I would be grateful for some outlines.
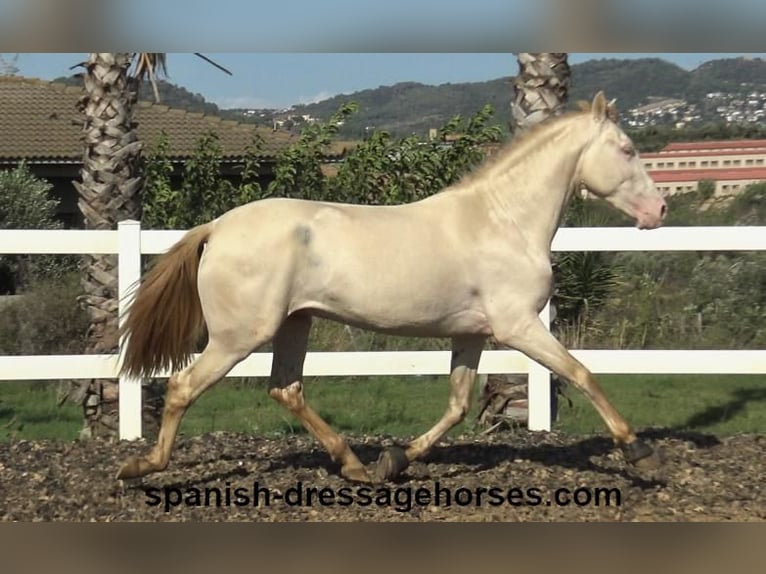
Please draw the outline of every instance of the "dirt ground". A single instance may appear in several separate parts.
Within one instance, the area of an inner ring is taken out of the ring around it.
[[[146,451],[145,443],[19,441],[0,443],[0,519],[4,521],[183,521],[610,521],[766,521],[766,492],[763,484],[766,467],[766,435],[744,435],[719,439],[709,435],[658,430],[641,433],[643,438],[662,451],[666,463],[658,473],[640,473],[630,470],[605,436],[581,437],[542,433],[503,433],[479,438],[457,437],[443,441],[423,462],[412,465],[396,483],[369,487],[351,484],[338,477],[338,468],[314,441],[303,435],[271,440],[240,434],[218,433],[178,440],[169,469],[141,480],[120,482],[113,477],[124,456]],[[387,437],[358,437],[349,441],[364,463],[374,463],[382,447],[393,442]]]

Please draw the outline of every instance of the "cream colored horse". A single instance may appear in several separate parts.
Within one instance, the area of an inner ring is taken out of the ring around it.
[[[571,194],[582,186],[635,219],[641,229],[659,227],[667,207],[639,160],[632,142],[613,121],[614,111],[600,92],[586,110],[552,119],[529,131],[473,174],[440,193],[418,202],[399,206],[362,206],[272,198],[237,207],[214,221],[191,230],[145,275],[123,329],[129,335],[122,370],[136,376],[150,376],[159,369],[180,369],[187,364],[205,324],[210,341],[198,359],[169,378],[165,409],[157,443],[147,456],[129,458],[120,469],[118,478],[138,477],[167,468],[181,417],[196,399],[257,348],[273,340],[273,362],[269,394],[293,413],[341,466],[341,475],[350,480],[368,482],[390,479],[431,448],[449,430],[465,417],[482,349],[488,336],[529,356],[579,388],[593,403],[629,462],[658,463],[652,449],[638,439],[628,423],[609,402],[593,377],[548,331],[537,315],[549,299],[552,282],[550,245]],[[342,438],[316,413],[305,399],[301,379],[312,316],[320,316],[379,332],[452,338],[451,389],[447,410],[436,425],[406,447],[385,450],[372,472],[367,470]]]

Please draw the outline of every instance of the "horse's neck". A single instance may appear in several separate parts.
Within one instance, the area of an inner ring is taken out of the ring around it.
[[[553,238],[559,226],[563,213],[572,194],[575,173],[580,155],[589,137],[586,129],[575,118],[551,129],[549,134],[541,132],[538,139],[541,145],[532,149],[523,157],[506,166],[499,162],[492,175],[493,184],[487,192],[490,197],[490,205],[494,212],[493,219],[503,220],[517,228],[526,238],[530,245],[543,252],[548,252]]]

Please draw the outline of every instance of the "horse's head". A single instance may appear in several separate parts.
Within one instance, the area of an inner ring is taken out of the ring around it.
[[[581,154],[576,179],[595,195],[605,200],[626,214],[634,218],[640,229],[652,229],[660,226],[667,212],[667,205],[640,161],[638,154],[631,140],[615,123],[617,114],[613,102],[608,103],[603,92],[599,92],[590,105],[588,112],[594,125],[595,134]]]

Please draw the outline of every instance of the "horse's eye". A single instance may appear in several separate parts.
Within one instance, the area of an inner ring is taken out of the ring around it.
[[[629,157],[633,157],[635,154],[635,148],[631,145],[622,145],[621,148],[622,152]]]

